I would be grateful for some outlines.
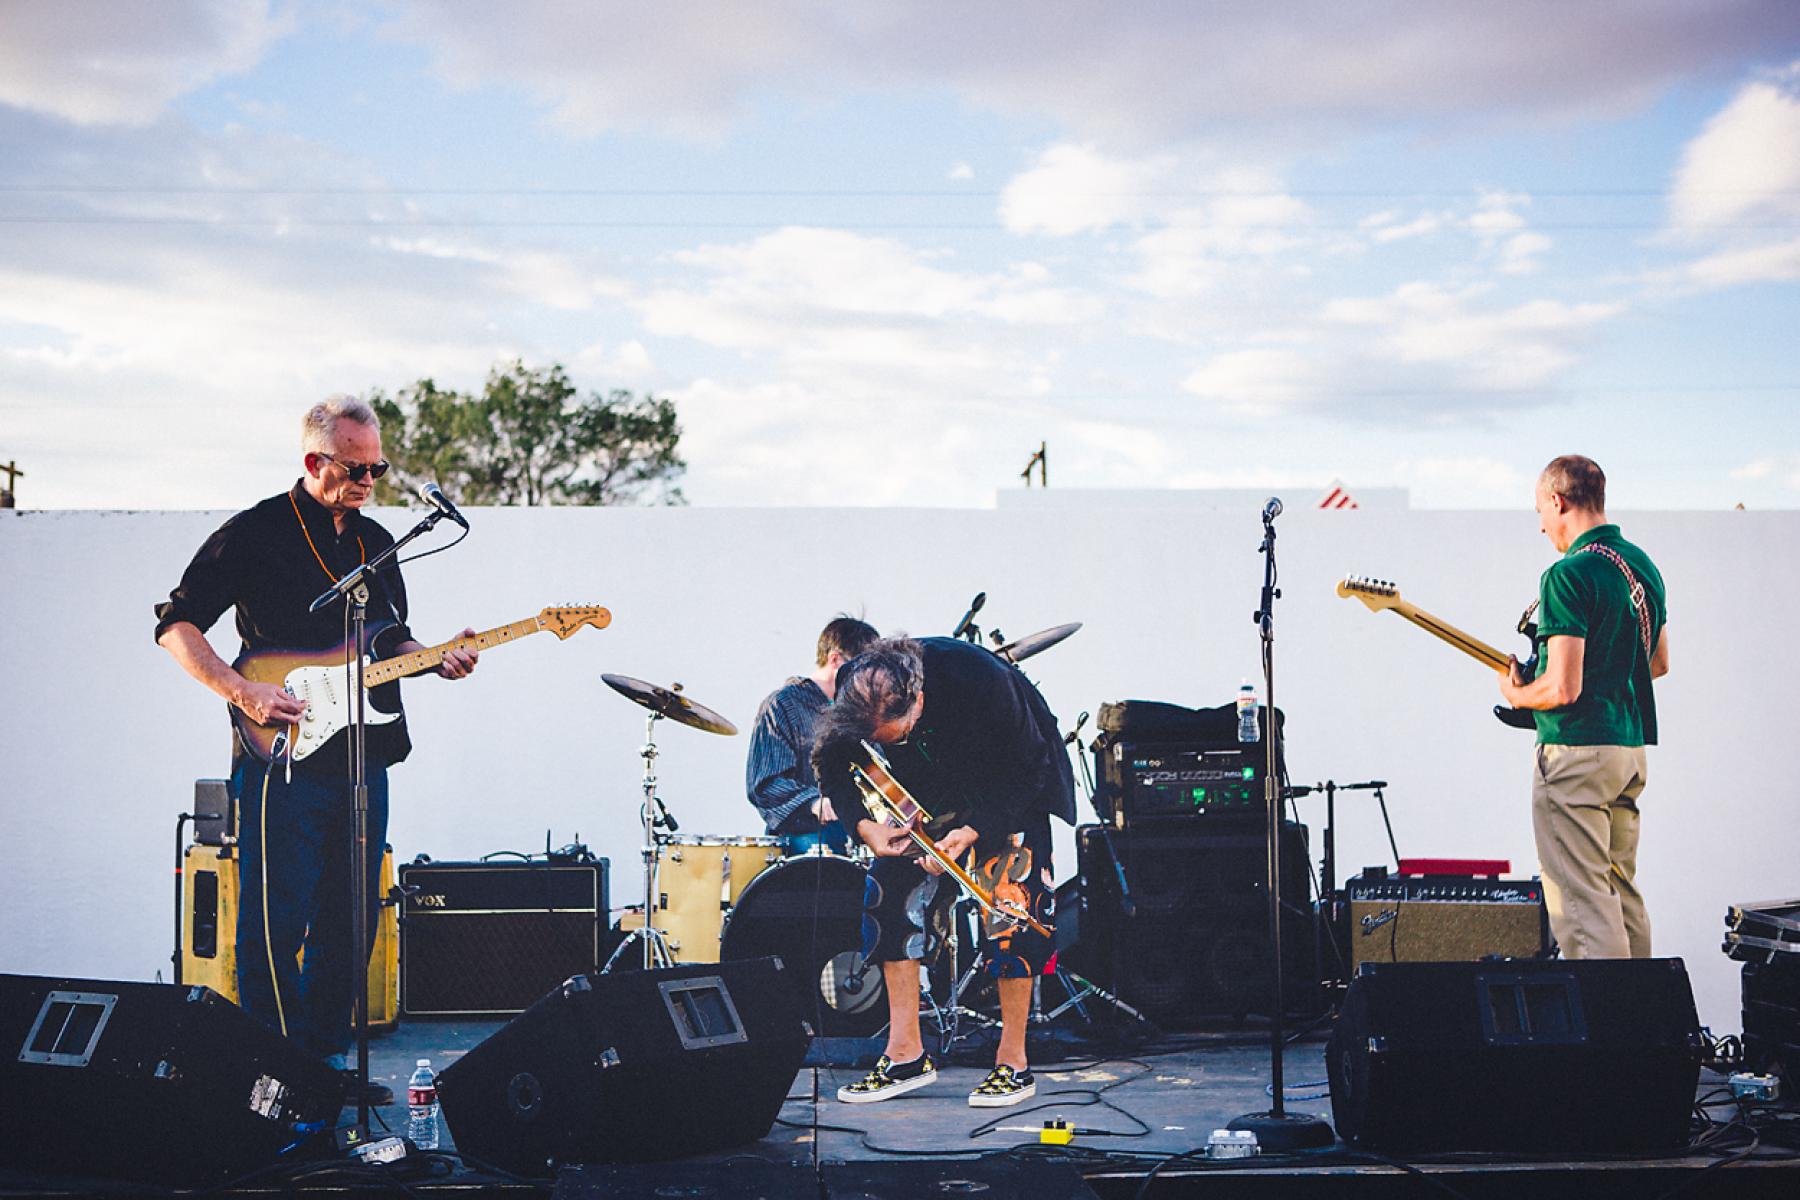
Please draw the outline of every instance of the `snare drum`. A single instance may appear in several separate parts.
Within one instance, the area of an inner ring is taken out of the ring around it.
[[[719,837],[702,835],[671,837],[656,847],[654,928],[661,932],[672,958],[678,962],[718,962],[723,921],[749,882],[779,861],[783,853],[782,839],[766,837]]]
[[[865,967],[862,957],[862,926],[866,871],[861,864],[837,855],[812,852],[787,859],[751,882],[726,920],[721,951],[726,961],[774,954],[780,958],[808,1021],[818,1036],[865,1037],[878,1033],[889,1021],[882,973],[878,966]]]

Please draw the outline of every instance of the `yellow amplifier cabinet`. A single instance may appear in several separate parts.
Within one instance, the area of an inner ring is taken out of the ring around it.
[[[183,921],[180,983],[207,987],[234,1002],[238,1002],[235,939],[239,902],[239,861],[234,848],[191,844],[185,854],[182,888]],[[394,888],[395,874],[391,847],[384,847],[378,888],[382,900],[370,962],[368,1002],[369,1024],[372,1029],[389,1030],[398,1024],[398,906],[389,899]]]

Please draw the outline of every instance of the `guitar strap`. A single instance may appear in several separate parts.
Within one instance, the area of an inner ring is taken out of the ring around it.
[[[1582,548],[1582,552],[1590,552],[1599,554],[1611,561],[1622,574],[1627,585],[1630,604],[1637,618],[1638,629],[1646,663],[1651,659],[1653,650],[1650,612],[1644,587],[1619,553],[1609,547],[1596,542]]]

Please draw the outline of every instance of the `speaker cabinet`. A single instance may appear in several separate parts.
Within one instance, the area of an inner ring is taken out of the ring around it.
[[[273,1162],[285,1152],[331,1130],[340,1111],[344,1086],[340,1076],[205,987],[0,975],[0,1167],[67,1176],[120,1178],[183,1186],[222,1183]]]
[[[1375,1150],[1408,1153],[1466,1150],[1640,1153],[1676,1150],[1685,1144],[1698,1079],[1702,1041],[1688,976],[1680,958],[1583,961],[1365,964],[1350,984],[1327,1048],[1327,1068],[1336,1130],[1346,1141]]]
[[[238,991],[235,939],[240,890],[239,859],[230,847],[201,844],[188,847],[184,857],[182,884],[183,909],[178,983],[204,986],[236,1004]],[[380,904],[369,966],[367,1012],[371,1029],[388,1030],[397,1027],[399,1007],[399,942],[397,901],[393,899],[395,879],[391,846],[384,849],[379,878]]]
[[[603,859],[588,863],[478,862],[411,863],[399,868],[404,913],[401,922],[401,1011],[407,1016],[514,1016],[569,977],[598,970],[607,939],[608,863]]]
[[[549,993],[485,1042],[444,1069],[437,1082],[443,1111],[460,1153],[521,1174],[544,1175],[554,1164],[665,1159],[714,1151],[754,1141],[768,1134],[805,1056],[812,1036],[778,958],[765,958],[576,977]]]
[[[1267,834],[1254,823],[1217,818],[1138,822],[1125,831],[1085,825],[1078,832],[1078,863],[1082,884],[1081,939],[1064,957],[1071,968],[1102,983],[1164,1028],[1178,1029],[1255,1014],[1268,1015],[1273,1007],[1267,895]],[[1284,998],[1290,1015],[1314,1015],[1323,1010],[1315,966],[1316,928],[1310,903],[1306,827],[1288,822],[1282,832]]]

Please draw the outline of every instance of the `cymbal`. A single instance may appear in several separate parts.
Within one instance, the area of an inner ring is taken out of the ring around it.
[[[628,699],[662,716],[699,730],[724,735],[735,735],[738,731],[734,724],[719,714],[679,694],[680,683],[669,689],[630,677],[604,673],[601,678],[611,688]]]
[[[1075,622],[1049,628],[1013,641],[1001,647],[996,653],[1011,662],[1017,663],[1048,649],[1069,637],[1082,628],[1082,622]]]

